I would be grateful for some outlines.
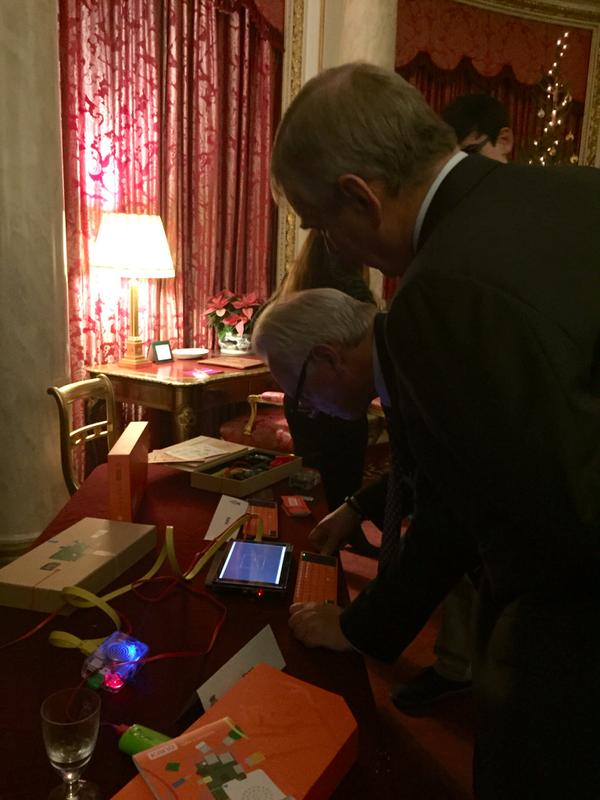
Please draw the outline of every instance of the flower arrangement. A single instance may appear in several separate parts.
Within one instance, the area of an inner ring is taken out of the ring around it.
[[[249,337],[253,325],[255,311],[262,303],[254,292],[243,294],[237,294],[225,288],[213,297],[209,298],[205,312],[209,325],[215,329],[219,341],[241,337],[247,338],[249,347]]]

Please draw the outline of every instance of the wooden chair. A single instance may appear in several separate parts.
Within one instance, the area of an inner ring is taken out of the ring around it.
[[[244,414],[224,422],[220,427],[220,434],[223,439],[258,448],[286,453],[292,452],[293,448],[292,439],[283,409],[283,393],[276,391],[266,391],[259,394],[250,394],[247,399],[250,409],[250,414]],[[259,406],[267,407],[259,412]]]
[[[55,398],[59,412],[61,459],[63,475],[68,491],[73,495],[80,485],[76,477],[73,462],[73,451],[78,447],[84,447],[87,443],[97,440],[105,440],[109,451],[119,438],[115,396],[111,382],[105,375],[101,374],[96,377],[68,384],[61,387],[51,386],[46,391]],[[104,401],[103,419],[87,423],[80,427],[73,428],[73,414],[72,405],[76,400],[89,401]]]

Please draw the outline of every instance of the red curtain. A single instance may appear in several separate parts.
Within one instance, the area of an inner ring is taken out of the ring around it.
[[[453,70],[465,55],[480,75],[490,77],[497,75],[506,66],[510,66],[520,84],[535,85],[553,61],[556,41],[566,29],[562,25],[542,22],[484,9],[452,0],[399,0],[397,19],[396,68],[401,68],[411,62],[419,52],[427,52],[436,66],[444,70]],[[586,83],[592,36],[590,29],[569,28],[569,46],[561,64],[562,71],[575,99],[581,102],[585,100]]]
[[[497,98],[507,109],[515,137],[513,159],[524,162],[528,161],[528,150],[540,127],[537,111],[543,98],[536,86],[525,85],[517,80],[511,67],[504,66],[498,74],[490,77],[482,75],[475,69],[470,59],[464,56],[453,70],[442,69],[435,65],[428,53],[419,53],[410,63],[397,69],[400,74],[418,88],[432,107],[439,112],[450,102],[460,95],[476,93],[488,94]],[[565,132],[572,132],[575,140],[574,148],[576,153],[581,136],[584,106],[582,102],[572,101],[565,122]]]
[[[169,337],[174,346],[206,345],[208,333],[203,311],[208,297],[220,288],[269,294],[274,280],[274,210],[269,191],[268,156],[279,111],[281,76],[281,34],[261,17],[252,0],[81,0],[59,0],[59,22],[71,365],[73,380],[84,378],[86,365],[119,359],[123,352],[128,330],[128,299],[126,282],[89,266],[89,244],[95,236],[102,211],[162,214],[175,263],[176,279],[164,281],[150,280],[140,287],[140,334],[146,342]]]

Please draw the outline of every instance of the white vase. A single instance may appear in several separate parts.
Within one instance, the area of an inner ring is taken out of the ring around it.
[[[222,354],[227,355],[239,355],[251,353],[251,340],[249,335],[245,334],[226,334],[219,342],[219,349]]]

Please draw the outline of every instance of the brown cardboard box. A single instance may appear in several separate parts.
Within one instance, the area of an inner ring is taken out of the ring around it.
[[[303,460],[299,457],[294,457],[289,461],[244,480],[240,480],[212,474],[210,473],[221,471],[228,462],[237,460],[241,457],[237,455],[229,459],[220,459],[218,466],[212,464],[197,468],[191,474],[191,485],[197,488],[229,495],[235,497],[245,497],[285,478],[301,469]],[[265,454],[274,458],[281,455],[280,453],[252,448],[249,452]]]
[[[149,437],[148,422],[135,421],[130,422],[108,454],[109,512],[111,519],[129,521],[133,520],[142,499],[146,487],[147,477]]]
[[[18,558],[0,570],[0,605],[52,613],[63,605],[62,590],[68,586],[80,586],[96,594],[155,547],[156,541],[156,528],[152,525],[122,522],[93,518],[85,518]],[[67,607],[63,613],[69,613],[73,608]]]

